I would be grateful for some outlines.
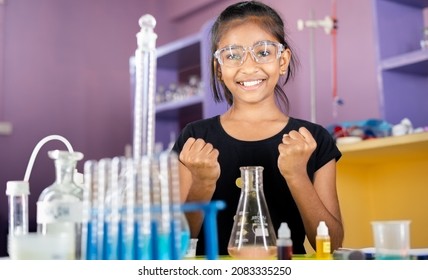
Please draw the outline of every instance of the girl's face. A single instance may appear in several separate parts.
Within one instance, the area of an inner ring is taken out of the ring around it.
[[[218,61],[215,61],[218,72],[219,79],[223,81],[233,95],[233,102],[235,105],[239,102],[252,103],[257,103],[269,98],[274,98],[274,89],[278,81],[280,75],[286,73],[290,59],[290,51],[287,49],[282,52],[280,58],[268,63],[257,63],[248,51],[244,61],[241,66],[232,67],[225,65],[219,65]],[[218,43],[218,49],[232,45],[236,45],[246,47],[251,47],[256,43],[262,41],[267,41],[278,42],[274,36],[260,28],[258,24],[251,21],[234,25],[225,32]]]

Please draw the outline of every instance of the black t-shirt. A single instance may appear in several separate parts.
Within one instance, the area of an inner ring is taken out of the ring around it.
[[[184,144],[189,137],[200,138],[213,145],[219,152],[219,162],[221,171],[212,200],[223,200],[226,204],[226,209],[219,211],[217,215],[219,255],[228,255],[227,248],[233,225],[233,218],[237,210],[241,189],[236,186],[236,180],[240,175],[240,166],[263,166],[263,188],[266,201],[275,232],[277,232],[281,222],[287,222],[290,229],[293,242],[293,253],[298,254],[305,253],[304,245],[305,231],[300,214],[285,180],[280,173],[277,164],[277,160],[279,155],[278,146],[282,141],[283,134],[288,133],[292,130],[297,130],[302,126],[307,128],[312,134],[318,145],[308,162],[307,171],[312,181],[315,172],[332,159],[340,160],[341,154],[327,130],[321,126],[307,121],[290,117],[286,126],[277,134],[267,139],[256,141],[244,141],[238,140],[228,135],[221,125],[219,116],[210,118],[189,123],[181,132],[173,148],[175,152],[180,153]],[[203,229],[201,229],[196,254],[205,255],[205,239]]]

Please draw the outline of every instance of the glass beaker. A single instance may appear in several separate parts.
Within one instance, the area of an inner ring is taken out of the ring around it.
[[[374,240],[375,252],[375,259],[380,260],[402,260],[409,259],[410,243],[410,220],[392,220],[388,221],[375,221],[371,222],[372,226]]]
[[[83,197],[83,189],[74,182],[73,177],[77,162],[83,158],[83,154],[79,152],[72,152],[55,150],[48,152],[49,157],[53,159],[55,163],[56,179],[54,183],[43,190],[39,197],[37,204],[37,232],[44,235],[51,234],[68,234],[73,241],[75,250],[74,254],[76,259],[80,259],[81,255],[81,237],[83,209],[82,205]]]
[[[228,246],[228,252],[231,257],[238,259],[275,259],[277,254],[276,245],[276,236],[272,224],[263,191],[263,167],[259,166],[247,166],[245,167],[240,167],[242,184],[242,188],[240,197]]]

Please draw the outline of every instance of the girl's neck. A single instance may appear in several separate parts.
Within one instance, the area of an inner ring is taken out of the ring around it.
[[[279,106],[270,106],[244,105],[245,106],[239,105],[232,105],[222,116],[222,120],[233,121],[253,122],[280,121],[288,120],[288,116],[277,107]]]

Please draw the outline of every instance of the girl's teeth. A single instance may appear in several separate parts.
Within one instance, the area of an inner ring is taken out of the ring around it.
[[[257,85],[257,84],[261,83],[261,80],[256,80],[258,81],[250,81],[242,82],[240,83],[246,87],[249,87]]]

